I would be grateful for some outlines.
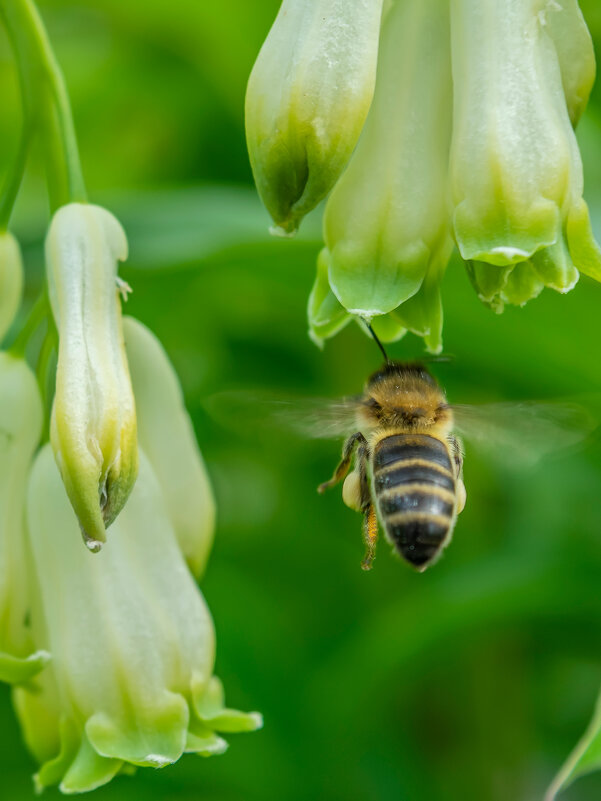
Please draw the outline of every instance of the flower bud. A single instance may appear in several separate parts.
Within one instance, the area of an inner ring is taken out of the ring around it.
[[[578,280],[578,270],[601,281],[601,254],[592,236],[588,210],[582,198],[583,180],[581,159],[570,119],[577,119],[586,101],[592,76],[592,53],[584,24],[575,3],[547,4],[543,12],[520,0],[498,0],[485,4],[472,0],[452,0],[453,76],[455,91],[451,170],[455,236],[461,255],[470,265],[470,274],[481,297],[500,311],[505,302],[522,304],[539,293],[544,285],[567,293]],[[490,53],[503,53],[503,58],[490,58]]]
[[[92,559],[76,541],[77,523],[65,496],[50,449],[45,446],[35,461],[28,490],[27,517],[34,573],[40,597],[32,613],[35,636],[53,653],[53,661],[37,678],[15,691],[15,704],[28,745],[43,764],[37,776],[38,789],[58,782],[63,793],[82,792],[102,785],[131,765],[160,767],[175,761],[186,751],[207,755],[222,753],[228,745],[217,732],[251,731],[261,726],[261,716],[224,709],[221,685],[213,676],[215,637],[210,613],[184,561],[168,517],[159,486],[147,459],[140,453],[140,474],[127,505],[115,522],[111,546]]]
[[[294,233],[305,214],[315,207],[334,185],[350,156],[363,126],[373,96],[382,0],[283,0],[279,13],[260,52],[249,79],[246,100],[246,125],[249,154],[258,192],[281,233]]]
[[[449,8],[435,0],[408,0],[394,5],[383,22],[375,96],[358,147],[327,203],[324,222],[329,282],[335,296],[347,311],[369,320],[396,310],[399,319],[385,324],[394,339],[407,327],[431,338],[433,349],[439,349],[439,308],[430,299],[437,295],[437,286],[452,250],[446,201],[448,152],[450,139],[452,92],[450,62]],[[405,312],[405,304],[419,293],[427,274],[436,279],[428,290],[428,301],[420,300]]]
[[[2,341],[15,317],[21,302],[23,286],[23,267],[20,249],[17,241],[11,233],[3,230],[0,234],[0,341]]]
[[[59,345],[56,390],[51,422],[51,441],[68,496],[79,520],[84,539],[90,550],[98,550],[106,539],[105,530],[121,511],[134,484],[137,472],[136,416],[133,396],[124,349],[116,264],[127,257],[127,244],[124,232],[117,220],[106,210],[92,205],[73,203],[59,209],[54,216],[46,240],[46,255],[48,282],[51,304],[59,335]]]
[[[139,444],[149,460],[159,482],[173,528],[185,558],[197,579],[204,570],[213,539],[215,523],[215,504],[209,478],[197,444],[191,420],[185,408],[182,391],[176,374],[160,342],[149,329],[132,317],[124,317],[123,324],[126,349],[136,403]]]
[[[27,680],[40,670],[50,657],[44,650],[34,653],[29,630],[25,623],[29,604],[28,579],[26,566],[24,509],[28,471],[41,434],[43,414],[36,378],[24,360],[5,352],[0,352],[0,681],[19,682]]]

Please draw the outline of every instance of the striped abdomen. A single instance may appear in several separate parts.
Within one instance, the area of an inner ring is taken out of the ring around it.
[[[381,522],[390,541],[404,558],[417,568],[423,570],[438,555],[451,533],[455,515],[456,485],[452,461],[447,444],[437,438],[420,434],[402,434],[389,436],[379,441],[374,449],[372,466],[374,492]]]

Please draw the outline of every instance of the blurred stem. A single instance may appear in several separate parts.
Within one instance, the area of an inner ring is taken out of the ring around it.
[[[29,117],[25,112],[24,106],[23,122],[20,142],[16,156],[5,182],[0,195],[0,231],[5,231],[7,230],[10,219],[21,184],[27,160],[31,138],[32,129]]]
[[[25,322],[11,347],[10,352],[16,356],[24,357],[27,345],[35,332],[49,314],[49,304],[47,292],[45,289],[38,297],[34,303]]]
[[[15,54],[22,88],[25,121],[31,120],[32,126],[41,128],[45,142],[50,203],[52,211],[61,205],[74,201],[85,202],[86,194],[72,114],[66,85],[40,16],[33,0],[0,0],[0,13],[9,34]]]
[[[49,411],[52,398],[51,392],[49,390],[49,370],[55,350],[58,346],[58,333],[52,315],[47,315],[47,329],[41,346],[36,369],[36,374],[44,408],[45,410]],[[49,429],[50,415],[46,414],[44,420],[44,428],[42,434],[41,443],[47,442],[49,435]]]

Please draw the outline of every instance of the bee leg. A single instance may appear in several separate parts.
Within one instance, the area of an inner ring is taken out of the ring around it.
[[[361,566],[364,571],[371,570],[375,556],[378,533],[378,522],[375,507],[372,500],[370,488],[367,476],[367,460],[368,456],[367,443],[364,441],[360,446],[358,452],[358,467],[360,500],[361,504],[360,508],[364,515],[363,528],[364,539],[366,546],[366,552],[363,560]]]
[[[371,570],[375,556],[378,533],[378,522],[374,504],[370,501],[367,507],[364,511],[364,517],[363,532],[366,545],[366,552],[363,560],[361,564],[362,569],[366,571]]]
[[[455,436],[450,436],[448,439],[450,445],[455,466],[455,472],[456,478],[462,478],[463,456],[463,450],[460,442]]]
[[[457,483],[456,498],[456,515],[460,514],[463,510],[465,506],[466,500],[466,491],[464,483],[462,479],[458,479]]]
[[[317,492],[322,493],[333,486],[345,477],[349,470],[353,452],[358,443],[365,444],[366,440],[360,432],[356,432],[348,438],[344,444],[341,461],[336,468],[331,479],[319,485]]]
[[[449,441],[455,465],[456,485],[456,502],[455,511],[457,515],[463,511],[466,501],[466,491],[462,476],[463,460],[463,451],[459,440],[451,435]]]

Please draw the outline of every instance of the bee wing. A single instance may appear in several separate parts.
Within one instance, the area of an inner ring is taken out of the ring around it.
[[[303,398],[290,401],[282,400],[274,402],[273,408],[273,415],[280,423],[304,437],[315,438],[339,438],[349,436],[357,430],[356,416],[358,400],[353,398],[333,400],[329,399]]]
[[[476,447],[501,460],[513,464],[518,462],[526,466],[532,466],[545,456],[571,447],[583,441],[597,426],[597,418],[583,404],[571,401],[543,402],[526,401],[475,405],[452,405],[456,432]]]
[[[204,401],[204,406],[212,417],[227,428],[242,430],[261,428],[276,428],[291,431],[305,438],[339,438],[349,436],[357,430],[356,413],[361,399],[352,397],[333,400],[329,399],[273,395],[262,392],[244,392],[223,392],[212,395]]]

